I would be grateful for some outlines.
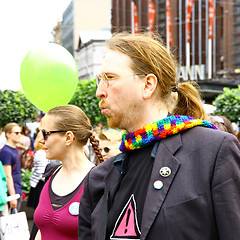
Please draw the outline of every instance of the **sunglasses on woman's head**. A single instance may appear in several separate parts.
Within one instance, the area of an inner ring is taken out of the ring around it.
[[[47,140],[48,136],[53,133],[68,132],[63,130],[53,131],[46,131],[43,129],[41,130],[44,140]]]

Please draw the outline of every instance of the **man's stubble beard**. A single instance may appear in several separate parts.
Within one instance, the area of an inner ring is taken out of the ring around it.
[[[137,122],[138,117],[130,111],[127,112],[119,114],[114,114],[108,117],[107,118],[107,122],[109,127],[113,128],[117,128],[123,130],[127,130],[133,127],[134,123],[138,123]]]

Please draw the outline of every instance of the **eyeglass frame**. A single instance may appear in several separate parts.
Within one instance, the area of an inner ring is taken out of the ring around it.
[[[45,131],[44,129],[41,130],[43,137],[43,138],[45,141],[49,138],[47,137],[53,133],[58,133],[65,132],[65,133],[68,131],[62,130],[49,131]]]
[[[114,77],[109,77],[108,78],[107,73],[102,73],[103,77],[99,75],[96,75],[95,80],[96,78],[96,85],[99,86],[100,82],[103,80],[104,85],[108,88],[109,86],[109,80],[112,80],[120,78],[120,76]],[[147,76],[143,74],[131,74],[133,75],[128,75],[124,77],[137,76]]]

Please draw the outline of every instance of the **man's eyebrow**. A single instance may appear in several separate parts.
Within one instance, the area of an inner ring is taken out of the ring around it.
[[[110,72],[103,72],[106,74],[110,74],[117,75],[116,73]]]

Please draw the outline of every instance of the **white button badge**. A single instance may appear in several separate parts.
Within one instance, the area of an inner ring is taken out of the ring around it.
[[[162,177],[167,177],[171,175],[171,169],[168,167],[162,167],[159,172]]]
[[[162,181],[158,180],[156,181],[155,181],[153,185],[155,189],[160,190],[163,186],[163,185]]]
[[[69,207],[69,211],[71,215],[75,216],[79,215],[79,207],[80,203],[78,202],[73,202]]]

